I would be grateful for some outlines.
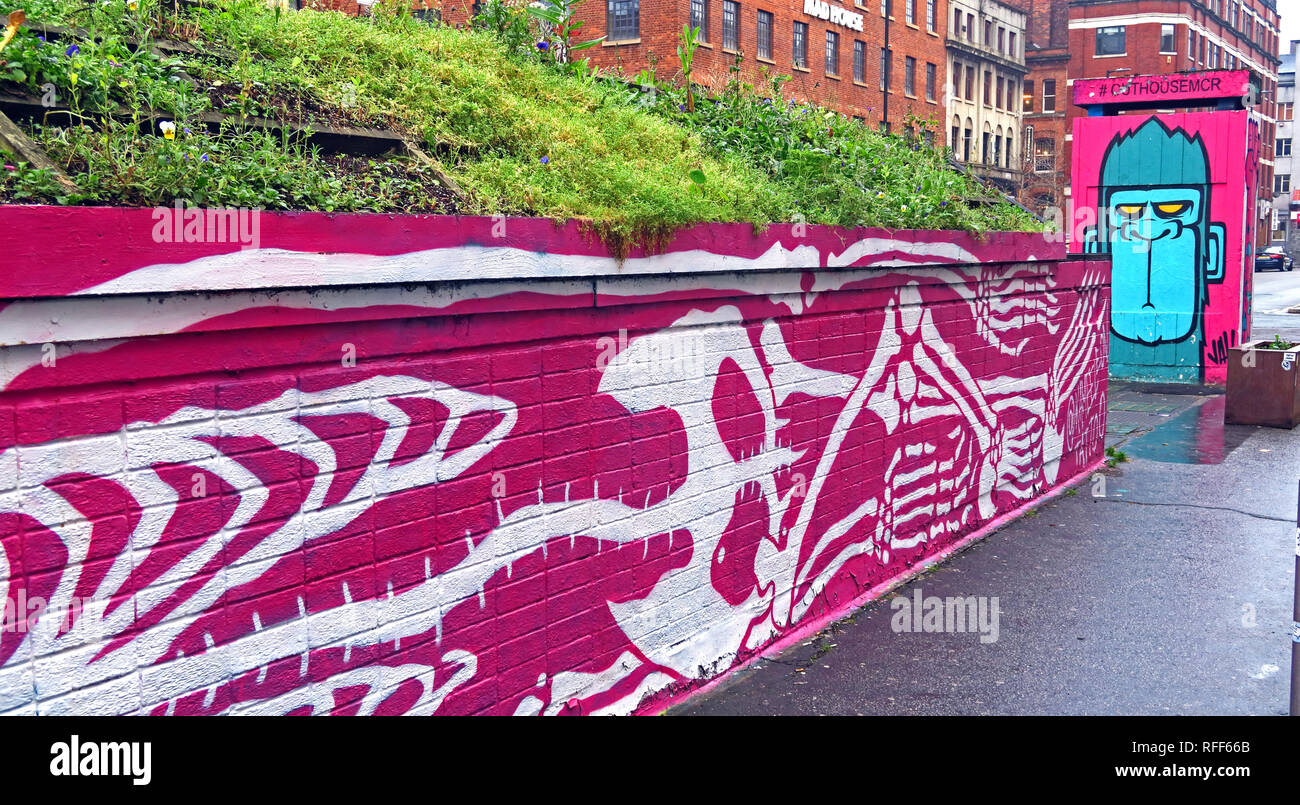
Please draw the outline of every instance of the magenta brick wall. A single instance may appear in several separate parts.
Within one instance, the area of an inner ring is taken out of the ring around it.
[[[995,236],[984,244],[964,234],[706,226],[684,233],[659,255],[635,251],[620,264],[573,227],[532,220],[263,213],[253,243],[166,236],[158,221],[171,211],[0,207],[0,242],[14,269],[0,280],[0,470],[0,592],[11,616],[0,636],[0,713],[584,713],[652,711],[768,647],[795,638],[1097,464],[1104,439],[1108,265],[1063,259],[1062,248],[1033,235]]]

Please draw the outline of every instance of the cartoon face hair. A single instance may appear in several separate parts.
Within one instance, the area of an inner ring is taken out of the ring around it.
[[[1209,184],[1210,178],[1207,149],[1199,133],[1190,138],[1182,129],[1171,130],[1158,118],[1153,117],[1135,131],[1120,137],[1108,149],[1102,163],[1101,182],[1103,188]]]

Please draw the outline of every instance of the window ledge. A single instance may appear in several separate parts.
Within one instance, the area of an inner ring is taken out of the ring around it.
[[[776,63],[775,61],[769,58],[760,57],[756,57],[756,61],[767,64],[775,65]]]
[[[796,65],[792,65],[792,70],[805,73],[811,73],[810,68],[798,66]]]
[[[620,40],[614,41],[606,40],[601,43],[602,47],[612,47],[630,45],[640,44],[642,40],[639,38],[634,39]]]
[[[838,81],[842,80],[838,74],[826,73],[825,78],[832,80]]]

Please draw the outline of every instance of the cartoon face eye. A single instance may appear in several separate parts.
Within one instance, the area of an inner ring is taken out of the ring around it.
[[[1178,217],[1189,210],[1193,204],[1189,201],[1174,201],[1170,202],[1160,203],[1155,206],[1156,215],[1166,219]]]
[[[1140,204],[1124,204],[1118,205],[1115,209],[1121,217],[1131,219],[1140,217],[1146,206],[1144,202]]]

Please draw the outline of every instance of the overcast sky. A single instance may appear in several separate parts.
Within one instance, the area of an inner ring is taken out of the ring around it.
[[[1283,54],[1289,52],[1289,42],[1293,39],[1300,39],[1300,9],[1292,2],[1282,2],[1277,5],[1281,13],[1281,22],[1280,49]]]

